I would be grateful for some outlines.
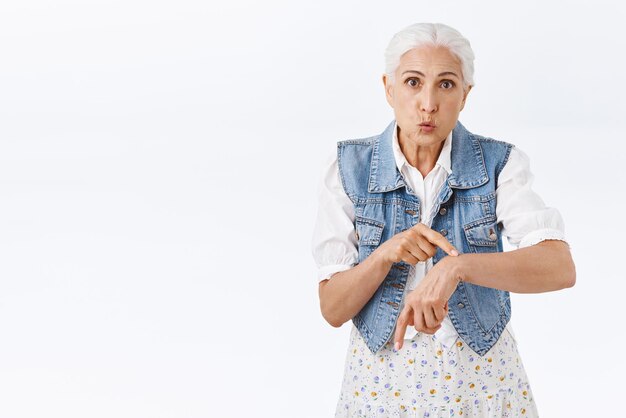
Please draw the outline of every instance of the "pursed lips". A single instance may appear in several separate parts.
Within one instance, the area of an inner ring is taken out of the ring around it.
[[[436,125],[432,122],[423,122],[419,124],[420,130],[422,132],[428,134],[432,133],[436,129]]]

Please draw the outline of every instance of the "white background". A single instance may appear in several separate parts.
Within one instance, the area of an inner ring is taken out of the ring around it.
[[[323,160],[334,150],[336,140],[380,134],[393,117],[382,88],[383,52],[393,33],[417,21],[446,22],[471,40],[476,56],[475,86],[460,119],[469,130],[516,144],[530,156],[536,189],[548,204],[561,210],[577,268],[577,286],[560,292],[513,296],[513,325],[539,410],[544,417],[614,416],[623,406],[624,347],[622,341],[624,294],[624,130],[617,127],[624,117],[626,28],[624,7],[618,2],[475,1],[335,2],[232,2],[220,4],[204,1],[11,1],[0,5],[0,417],[331,417],[339,392],[351,322],[337,329],[325,323],[319,311],[316,270],[309,248],[317,202],[315,193]]]

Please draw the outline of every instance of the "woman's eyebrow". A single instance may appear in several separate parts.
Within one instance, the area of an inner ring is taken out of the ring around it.
[[[438,77],[449,75],[456,76],[454,77],[461,78],[455,73],[450,71],[446,71],[439,74],[438,73]],[[415,70],[409,70],[405,71],[401,74],[403,75],[407,73],[414,73],[418,74],[423,77],[425,77],[425,76],[422,72]]]

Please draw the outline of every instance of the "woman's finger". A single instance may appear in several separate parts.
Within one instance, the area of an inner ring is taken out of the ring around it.
[[[413,255],[412,253],[407,250],[404,250],[401,256],[401,260],[413,265],[417,264],[420,260]]]
[[[402,238],[401,244],[401,249],[406,252],[410,254],[414,257],[419,261],[423,261],[428,258],[428,255],[424,253],[418,244],[418,239],[423,239],[419,231],[411,229],[404,232]]]
[[[406,329],[409,319],[412,315],[412,308],[406,304],[404,308],[398,317],[396,325],[396,331],[394,335],[394,349],[399,350],[402,346]]]
[[[433,328],[424,327],[418,329],[416,326],[416,330],[419,332],[422,332],[427,334],[431,334],[431,335],[438,331],[441,327],[441,324],[440,324]]]
[[[433,257],[436,253],[437,247],[431,243],[424,237],[421,234],[417,239],[417,244],[423,252],[427,254],[428,258]]]
[[[431,334],[431,335],[438,331],[441,327],[441,324],[440,324],[433,328],[429,328],[424,331],[427,334]]]
[[[413,311],[414,325],[417,331],[422,331],[426,329],[427,328],[425,322],[422,311],[419,309],[414,309]]]
[[[420,310],[421,311],[414,310],[414,315],[413,315],[415,323],[415,329],[420,332],[423,332],[429,334],[433,334],[441,327],[440,323],[433,326],[429,326],[426,321],[424,311]]]
[[[460,254],[453,245],[442,235],[438,232],[429,228],[428,230],[424,230],[423,234],[431,243],[436,245],[448,254],[453,256],[457,256]]]
[[[425,323],[427,328],[434,328],[441,323],[438,321],[433,310],[431,306],[425,306],[423,310],[423,314],[425,319]]]
[[[412,243],[412,244],[408,249],[407,251],[409,252],[416,258],[420,261],[424,261],[428,259],[429,255],[422,250],[417,244],[418,243]]]
[[[442,305],[440,306],[432,306],[433,313],[436,319],[440,322],[444,319],[447,313],[446,310],[446,305]]]

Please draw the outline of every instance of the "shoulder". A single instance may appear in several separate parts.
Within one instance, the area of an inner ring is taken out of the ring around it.
[[[508,148],[510,149],[516,146],[514,144],[500,139],[495,139],[491,137],[474,133],[470,133],[480,144],[483,148],[487,147],[491,147],[493,148],[497,147],[504,148]]]
[[[500,138],[496,139],[490,136],[483,134],[479,134],[471,131],[458,121],[457,127],[460,128],[460,135],[463,140],[469,140],[478,144],[483,152],[494,153],[504,153],[505,155],[509,153],[511,149],[515,147],[515,144],[501,139]]]
[[[470,132],[471,137],[478,142],[483,153],[483,158],[495,169],[496,175],[499,175],[502,169],[507,165],[512,154],[515,154],[516,145],[512,143],[501,139],[496,139],[490,136],[473,133]]]
[[[337,146],[336,153],[337,161],[341,171],[348,170],[352,171],[353,170],[362,171],[364,167],[369,166],[374,150],[374,146],[380,135],[378,135],[360,138],[346,139],[337,141]]]
[[[476,138],[480,145],[483,152],[484,159],[492,162],[499,182],[512,179],[516,179],[520,181],[531,176],[530,171],[530,160],[528,155],[514,143],[500,139],[495,139],[491,137],[472,133],[471,135]]]
[[[522,150],[517,144],[502,140],[480,135],[475,135],[479,142],[485,154],[491,153],[495,151],[497,153],[496,149],[499,149],[502,157],[502,160],[499,165],[499,173],[505,166],[507,171],[524,169],[528,171],[530,164],[530,159],[527,153]]]
[[[337,147],[362,146],[369,146],[373,145],[376,140],[380,135],[375,135],[369,137],[350,139],[346,139],[337,141]]]
[[[337,169],[338,161],[342,149],[349,148],[362,148],[365,146],[371,145],[376,141],[377,136],[373,136],[369,137],[351,139],[337,140],[333,146],[323,158],[323,165],[326,171],[333,171]]]

